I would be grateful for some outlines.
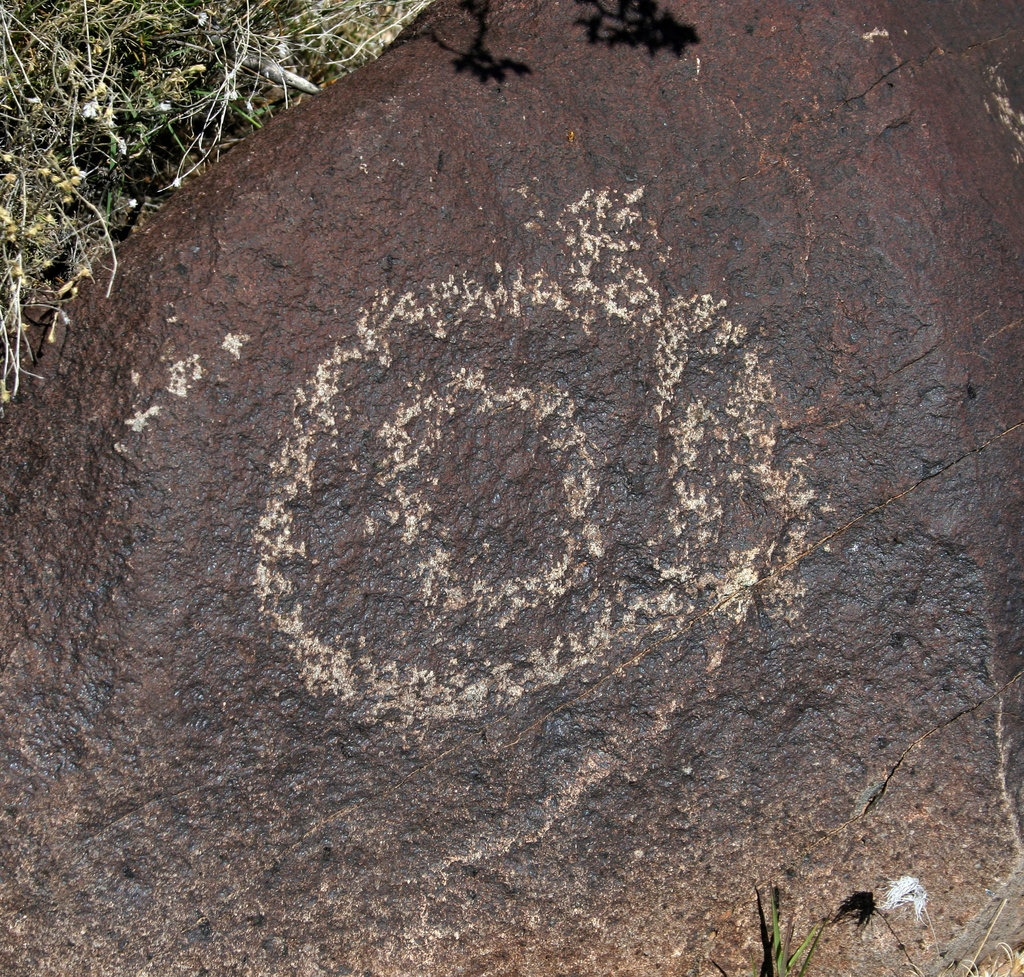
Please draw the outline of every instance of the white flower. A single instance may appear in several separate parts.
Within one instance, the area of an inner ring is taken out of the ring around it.
[[[82,105],[81,113],[84,118],[98,118],[100,111],[98,101],[94,99]]]
[[[916,919],[921,920],[922,916],[926,914],[927,893],[917,878],[909,876],[904,876],[888,882],[889,890],[883,903],[878,907],[882,910],[893,910],[903,905],[912,904],[914,909]]]
[[[163,112],[170,111],[172,107],[170,102],[160,102],[157,106],[157,110]]]

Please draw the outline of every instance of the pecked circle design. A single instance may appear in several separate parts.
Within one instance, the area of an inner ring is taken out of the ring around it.
[[[536,227],[561,241],[565,261],[558,274],[497,267],[487,281],[455,274],[417,294],[380,291],[358,318],[351,341],[337,346],[295,394],[292,421],[272,466],[273,486],[255,535],[257,563],[254,585],[264,621],[297,655],[308,690],[341,698],[355,714],[406,726],[419,719],[480,715],[563,679],[569,671],[597,659],[617,635],[661,626],[720,603],[738,620],[751,609],[750,587],[802,548],[813,493],[806,482],[803,459],[779,450],[778,393],[744,327],[725,316],[725,303],[706,294],[668,300],[654,281],[668,250],[640,211],[641,189],[626,193],[589,191],[551,220],[538,211]],[[539,322],[567,344],[592,351],[590,375],[602,373],[602,345],[618,338],[637,359],[634,373],[604,380],[602,400],[539,365],[520,378],[486,360],[426,367],[408,352],[479,325]],[[759,600],[759,611],[795,620],[799,583],[783,579]],[[386,411],[366,397],[382,381],[401,392]]]
[[[489,626],[501,631],[520,616],[563,596],[579,579],[581,565],[576,559],[583,548],[594,554],[600,549],[599,533],[586,514],[596,492],[595,450],[574,418],[574,407],[564,391],[538,391],[521,386],[492,389],[479,373],[462,371],[435,390],[404,405],[377,434],[390,450],[389,465],[376,476],[389,501],[388,520],[398,527],[409,554],[410,572],[419,585],[418,596],[432,624],[452,626],[456,614],[487,621]],[[549,543],[537,558],[525,538],[526,528],[508,523],[505,495],[521,480],[525,468],[542,469],[532,482],[562,517],[547,526],[533,526]],[[453,456],[443,468],[451,470],[492,469],[489,477],[477,470],[459,493],[458,522],[455,526],[432,519],[436,507],[430,496],[438,494],[438,477],[429,473],[432,464],[444,451]]]

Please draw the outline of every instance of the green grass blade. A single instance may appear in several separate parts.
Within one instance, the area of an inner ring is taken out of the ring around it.
[[[789,972],[789,965],[799,958],[806,948],[806,955],[796,977],[804,977],[806,970],[809,965],[825,927],[825,923],[821,923],[817,927],[812,929],[801,945],[793,955],[787,967],[787,975]]]

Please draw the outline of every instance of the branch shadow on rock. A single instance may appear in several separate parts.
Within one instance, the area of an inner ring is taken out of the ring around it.
[[[474,75],[483,83],[494,81],[500,83],[509,75],[521,76],[532,73],[530,67],[524,63],[508,58],[498,58],[487,46],[486,39],[489,29],[488,16],[490,12],[490,0],[462,0],[461,7],[470,13],[476,21],[476,33],[472,43],[466,51],[460,51],[441,40],[436,34],[432,35],[432,40],[443,49],[455,55],[452,62],[457,72],[468,72]]]
[[[576,0],[577,4],[592,11],[587,15],[581,17],[575,22],[585,28],[588,41],[593,44],[603,44],[609,47],[622,45],[646,48],[651,57],[661,50],[671,50],[677,57],[681,56],[687,47],[701,42],[694,27],[678,20],[670,13],[659,9],[656,0],[617,0],[613,3],[606,0]]]

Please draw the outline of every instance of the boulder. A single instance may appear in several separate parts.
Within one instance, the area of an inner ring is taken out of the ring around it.
[[[67,334],[28,396],[4,416],[0,556],[0,971],[28,975],[621,975],[745,973],[760,947],[753,888],[781,883],[783,916],[802,933],[857,894],[865,925],[829,924],[811,971],[880,976],[911,962],[927,974],[975,951],[1004,899],[990,942],[1022,937],[1024,526],[1021,258],[1024,251],[1024,45],[1017,4],[611,2],[441,0],[386,57],[267,125],[184,190],[124,247],[112,297],[95,288],[71,308]],[[905,907],[871,913],[898,876],[914,876],[928,892],[927,920]]]

